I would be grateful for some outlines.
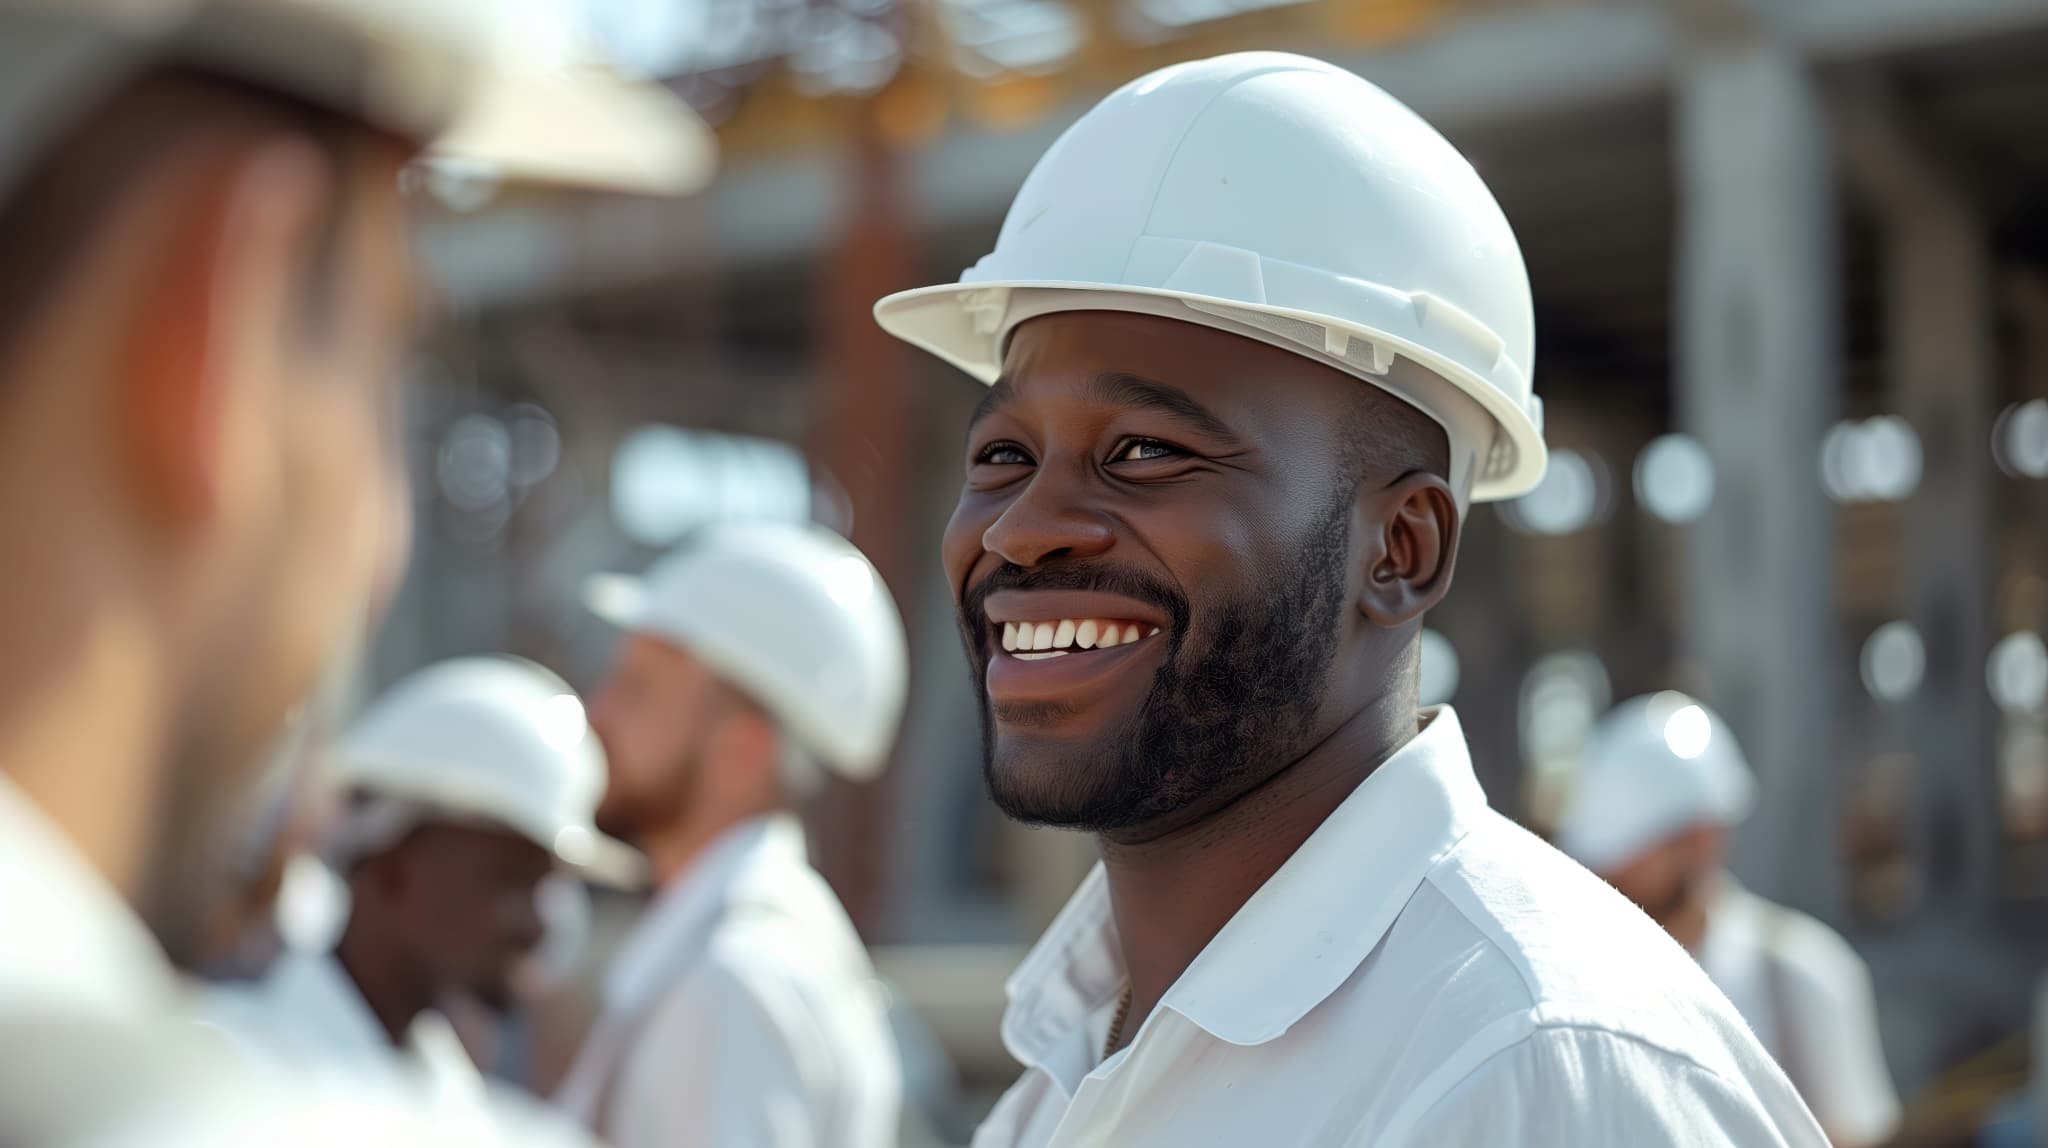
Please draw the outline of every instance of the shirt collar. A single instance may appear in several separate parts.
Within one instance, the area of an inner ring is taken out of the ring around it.
[[[1759,899],[1736,881],[1732,875],[1723,872],[1714,877],[1715,887],[1708,893],[1706,929],[1693,956],[1718,981],[1744,974],[1747,966],[1758,960],[1764,949],[1765,923]]]
[[[378,1061],[390,1058],[395,1051],[385,1031],[345,969],[334,956],[289,953],[278,958],[265,980],[265,993],[294,1028],[316,1041],[323,1052],[331,1056]]]
[[[604,983],[604,1006],[609,1012],[632,1013],[642,1009],[671,982],[676,972],[695,952],[726,904],[745,887],[757,884],[750,877],[764,866],[807,863],[802,828],[793,815],[778,814],[739,823],[714,840],[688,868],[660,891],[621,948]]]
[[[1219,1039],[1238,1045],[1259,1045],[1284,1033],[1349,978],[1380,940],[1432,867],[1468,832],[1473,819],[1486,806],[1457,717],[1449,707],[1424,712],[1421,732],[1371,773],[1204,948],[1160,1003]],[[1030,1067],[1073,1052],[1089,1017],[1120,992],[1125,976],[1103,870],[1098,864],[1012,977],[1002,1036],[1013,1055]]]
[[[0,906],[4,906],[8,942],[0,947],[0,997],[29,996],[60,999],[128,1016],[169,1005],[178,992],[178,976],[143,922],[66,837],[19,788],[0,775]]]
[[[395,1048],[353,979],[335,956],[289,953],[278,958],[265,982],[265,991],[280,1020],[295,1032],[316,1041],[321,1056],[352,1064],[385,1064],[408,1058],[433,1086],[446,1089],[481,1089],[481,1076],[449,1020],[436,1010],[425,1010],[411,1022],[403,1050]]]

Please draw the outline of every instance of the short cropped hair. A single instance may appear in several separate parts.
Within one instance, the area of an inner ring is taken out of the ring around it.
[[[234,80],[184,67],[159,67],[139,74],[87,111],[0,200],[0,357],[21,334],[51,289],[131,193],[212,117],[251,111],[311,141],[342,171],[352,144],[372,130],[352,117]],[[325,313],[335,286],[348,208],[338,178],[305,266],[300,301],[309,319]]]

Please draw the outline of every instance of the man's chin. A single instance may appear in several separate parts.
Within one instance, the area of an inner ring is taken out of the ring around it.
[[[1150,812],[1141,809],[1123,767],[1097,768],[1090,764],[1097,756],[1086,751],[1064,752],[1050,745],[998,746],[984,770],[991,798],[1005,816],[1024,824],[1091,832],[1125,829],[1146,819]]]
[[[475,1001],[494,1014],[505,1014],[511,1012],[521,999],[511,980],[515,973],[507,972],[504,977],[473,986],[470,994]]]

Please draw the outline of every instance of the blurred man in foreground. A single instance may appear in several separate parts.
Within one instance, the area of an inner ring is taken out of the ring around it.
[[[447,0],[57,0],[0,0],[0,535],[0,830],[0,1143],[140,1136],[151,1143],[473,1142],[352,1091],[309,1092],[188,1046],[221,1042],[184,1021],[176,966],[191,967],[237,871],[232,849],[293,715],[363,638],[400,566],[406,529],[393,388],[417,314],[399,176],[432,139],[513,175],[542,173],[679,188],[701,172],[702,128],[673,101],[583,72],[547,73],[500,59],[495,8]]]
[[[1729,831],[1746,817],[1754,802],[1755,780],[1729,728],[1700,703],[1679,693],[1669,692],[1627,701],[1610,712],[1594,731],[1558,825],[1558,844],[1642,907],[1699,961],[1789,1076],[1837,1148],[1880,1144],[1890,1137],[1900,1117],[1899,1102],[1884,1059],[1869,968],[1844,939],[1820,921],[1747,892],[1723,867]]]
[[[563,870],[622,885],[638,875],[638,856],[595,830],[593,817],[605,783],[603,755],[576,696],[562,680],[535,664],[508,658],[461,658],[420,670],[385,694],[350,731],[335,757],[348,800],[324,852],[348,883],[351,911],[333,953],[287,953],[255,987],[218,993],[216,1015],[231,1029],[252,1038],[256,1054],[378,1068],[397,1061],[422,1070],[407,1077],[444,1090],[474,1092],[482,1082],[452,1027],[436,1007],[458,996],[500,1012],[514,1006],[523,969],[544,937],[539,898],[544,880]]]
[[[853,926],[824,880],[809,866],[794,805],[832,775],[871,780],[887,761],[904,704],[907,653],[899,614],[878,573],[856,548],[821,528],[763,523],[712,527],[634,582],[609,577],[593,584],[592,608],[627,632],[611,673],[592,700],[591,719],[608,753],[611,781],[597,821],[647,854],[660,892],[607,973],[600,1018],[563,1087],[562,1099],[617,1147],[815,1145],[821,1148],[884,1148],[898,1143],[901,1073],[881,988]]]
[[[1630,1148],[1662,1144],[1819,1145],[1821,1135],[1786,1081],[1696,965],[1608,887],[1486,806],[1455,713],[1416,709],[1421,619],[1448,592],[1468,499],[1513,497],[1539,480],[1545,456],[1529,384],[1533,322],[1526,273],[1507,221],[1471,166],[1411,111],[1357,76],[1301,56],[1250,52],[1163,69],[1114,93],[1066,132],[1027,178],[992,253],[954,285],[910,291],[877,304],[882,325],[992,384],[966,430],[964,485],[943,550],[983,708],[988,787],[1011,817],[1095,833],[1104,858],[1012,978],[1003,1038],[1027,1069],[976,1135],[977,1146],[1269,1144]]]

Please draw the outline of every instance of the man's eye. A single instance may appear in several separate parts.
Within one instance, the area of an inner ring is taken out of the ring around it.
[[[1029,465],[1032,459],[1015,443],[997,442],[985,447],[975,458],[976,464],[1005,466],[1016,465]]]
[[[1115,462],[1141,462],[1176,457],[1185,453],[1177,448],[1154,439],[1137,438],[1129,440],[1120,447],[1110,461]]]

